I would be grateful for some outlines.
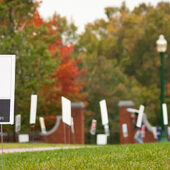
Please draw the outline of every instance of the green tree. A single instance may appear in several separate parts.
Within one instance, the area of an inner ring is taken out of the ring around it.
[[[170,34],[168,31],[170,27],[170,3],[161,2],[156,7],[150,6],[152,5],[141,4],[132,11],[129,11],[124,3],[121,8],[109,7],[104,10],[109,20],[99,19],[92,23],[87,24],[85,31],[80,37],[77,47],[77,55],[83,56],[83,63],[87,70],[87,75],[86,79],[87,85],[86,90],[89,96],[88,101],[89,104],[87,114],[91,114],[87,121],[86,126],[89,130],[92,117],[98,119],[100,124],[100,117],[98,101],[103,98],[107,99],[111,120],[111,126],[118,130],[118,109],[117,105],[119,100],[134,100],[137,108],[143,103],[146,107],[145,111],[152,123],[159,125],[160,107],[160,60],[159,55],[156,51],[156,41],[158,38],[159,34],[164,34],[168,41],[170,38]],[[167,85],[170,80],[169,76],[169,56],[165,60],[167,73],[166,73],[166,79]],[[169,100],[167,97],[166,101],[169,105]],[[169,55],[170,49],[169,47],[167,53]],[[98,129],[102,129],[101,125]]]
[[[40,96],[44,86],[45,85],[49,85],[52,81],[49,77],[54,69],[57,65],[57,60],[51,58],[50,52],[48,50],[49,39],[43,35],[46,35],[47,30],[44,26],[37,28],[32,24],[28,24],[34,16],[36,5],[31,1],[18,1],[20,0],[6,1],[5,0],[0,3],[1,14],[0,21],[1,26],[0,29],[0,38],[1,54],[16,54],[16,72],[15,109],[15,114],[22,114],[22,128],[24,129],[28,128],[29,118],[30,102],[30,98],[31,94],[38,94],[39,98],[38,99],[39,106],[43,101],[44,96]]]

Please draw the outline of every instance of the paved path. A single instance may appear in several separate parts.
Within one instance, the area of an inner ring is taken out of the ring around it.
[[[4,149],[3,152],[5,153],[9,153],[24,152],[28,152],[39,151],[43,151],[56,150],[71,149],[86,148],[88,147],[86,146],[87,147],[83,146],[72,146],[68,147],[46,147],[32,148],[23,148],[9,149]],[[90,147],[89,145],[88,149]]]

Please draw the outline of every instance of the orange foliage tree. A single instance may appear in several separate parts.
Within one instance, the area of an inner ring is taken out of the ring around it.
[[[50,36],[51,38],[49,42],[48,48],[49,52],[50,50],[51,58],[56,58],[59,60],[59,64],[55,66],[57,67],[56,68],[49,78],[53,80],[50,86],[44,86],[44,91],[40,94],[44,96],[46,96],[42,106],[41,106],[43,114],[47,115],[51,114],[56,115],[56,112],[60,110],[61,106],[61,96],[63,96],[67,97],[72,101],[85,101],[85,99],[87,95],[84,93],[82,93],[82,88],[83,90],[84,83],[80,81],[79,77],[85,73],[85,69],[79,69],[78,63],[82,62],[81,61],[81,58],[75,59],[73,56],[74,49],[74,45],[73,44],[69,45],[64,45],[62,41],[62,34],[60,30],[59,24],[61,24],[62,20],[59,15],[54,14],[54,16],[50,19],[48,21],[44,21],[40,16],[38,12],[39,11],[36,11],[33,18],[33,23],[34,25],[37,29],[42,26],[45,26],[47,30],[46,35],[49,39]]]

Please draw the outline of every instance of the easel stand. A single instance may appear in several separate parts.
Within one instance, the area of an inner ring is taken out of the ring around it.
[[[31,124],[31,137],[30,142],[33,143],[34,143],[34,134],[35,124]]]
[[[64,144],[66,144],[66,131],[65,122],[64,125]]]
[[[68,136],[69,140],[68,139],[68,144],[70,144],[70,135],[71,127],[69,126],[68,132]]]
[[[3,152],[3,127],[1,123],[1,143],[2,157],[2,170],[4,170],[4,165]]]

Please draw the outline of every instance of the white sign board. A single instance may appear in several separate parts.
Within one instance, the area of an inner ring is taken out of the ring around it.
[[[100,107],[102,119],[102,125],[108,124],[108,114],[106,104],[106,100],[102,100],[101,102],[100,100]]]
[[[97,137],[97,144],[100,145],[106,145],[107,143],[107,135],[105,134],[98,134]]]
[[[123,135],[125,138],[129,136],[128,135],[127,124],[123,123],[125,124],[122,124],[122,129]]]
[[[20,115],[16,115],[15,124],[15,132],[19,132],[21,129],[21,115],[19,114]]]
[[[46,129],[44,119],[43,117],[39,117],[40,124],[41,130],[42,133],[46,133]]]
[[[15,55],[0,55],[0,124],[14,124],[14,100],[15,82]]]
[[[141,128],[142,123],[142,119],[144,110],[144,106],[142,105],[140,105],[139,113],[138,116],[136,126],[140,128]]]
[[[62,96],[61,100],[62,98],[62,121],[68,125],[71,126],[72,122],[71,115],[71,101],[66,98]]]
[[[35,124],[36,120],[37,104],[37,95],[31,95],[31,101],[30,114],[30,124]]]
[[[168,125],[168,115],[167,110],[167,106],[164,102],[164,104],[162,104],[163,113],[163,117],[164,125]]]
[[[18,139],[20,143],[27,142],[29,142],[29,135],[27,134],[21,134],[17,137],[20,139]]]

